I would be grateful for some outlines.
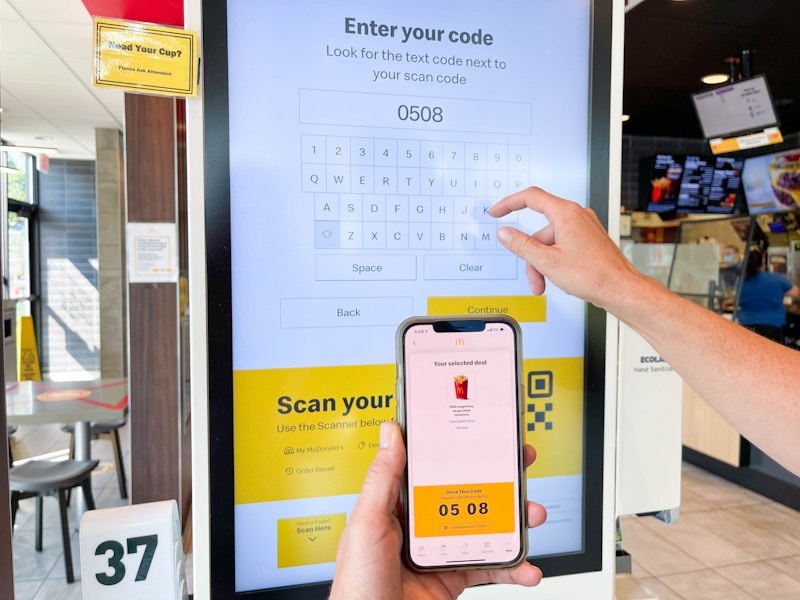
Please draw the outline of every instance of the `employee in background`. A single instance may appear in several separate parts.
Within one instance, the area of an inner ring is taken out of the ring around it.
[[[539,569],[526,562],[512,570],[486,570],[415,573],[406,568],[401,558],[402,531],[398,515],[399,493],[405,466],[406,455],[401,433],[396,423],[388,421],[381,424],[379,449],[368,471],[356,504],[339,541],[336,558],[336,569],[329,600],[454,600],[469,586],[487,583],[506,583],[533,587],[540,582],[542,575]],[[547,515],[544,506],[528,501],[527,514],[527,526],[534,527],[543,524]],[[525,468],[535,460],[535,452],[531,446],[525,445]]]
[[[725,298],[731,298],[735,295],[738,285],[742,269],[741,253],[738,248],[732,245],[726,245],[721,254],[720,279],[720,285]]]
[[[784,303],[785,296],[797,296],[800,292],[797,285],[792,284],[787,277],[779,273],[772,273],[765,270],[764,254],[757,246],[749,249],[739,300],[738,320],[740,324],[760,335],[779,343],[784,343],[785,337],[786,309]]]

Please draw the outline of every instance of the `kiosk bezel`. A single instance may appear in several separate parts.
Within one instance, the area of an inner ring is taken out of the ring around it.
[[[205,151],[205,195],[208,355],[209,488],[210,568],[212,598],[246,597],[255,599],[290,600],[297,598],[327,598],[330,581],[237,593],[235,586],[234,519],[234,467],[233,383],[231,323],[233,319],[231,281],[231,194],[229,119],[227,2],[202,0],[204,55],[203,83],[205,111],[204,137]],[[584,504],[583,509],[584,549],[580,552],[535,558],[532,562],[541,568],[546,577],[604,570],[604,499],[609,496],[604,488],[606,417],[606,313],[587,304],[585,317],[584,422]],[[613,0],[585,0],[591,15],[592,38],[591,42],[588,134],[589,140],[587,205],[593,209],[606,228],[609,222],[610,134]]]

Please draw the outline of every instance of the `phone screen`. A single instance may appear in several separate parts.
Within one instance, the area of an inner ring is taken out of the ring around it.
[[[519,383],[517,360],[517,331],[509,323],[486,321],[456,321],[466,330],[452,330],[448,322],[413,324],[405,329],[403,344],[404,421],[407,446],[407,559],[420,568],[514,564],[526,553],[521,516],[523,497],[520,490],[521,471]]]

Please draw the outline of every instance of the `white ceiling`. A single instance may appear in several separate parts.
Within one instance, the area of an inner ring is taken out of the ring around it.
[[[56,147],[59,151],[54,158],[95,160],[95,128],[123,129],[124,115],[124,92],[94,87],[92,83],[93,69],[93,21],[81,0],[0,0],[0,105],[4,110],[0,114],[0,136],[5,144]]]

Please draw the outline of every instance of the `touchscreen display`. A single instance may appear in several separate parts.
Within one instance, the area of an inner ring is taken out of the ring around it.
[[[482,331],[436,331],[431,324],[412,325],[406,332],[404,342],[405,422],[407,446],[409,539],[408,550],[413,563],[423,566],[512,562],[521,552],[519,497],[520,475],[518,377],[515,359],[515,337],[512,327],[499,323],[487,323]]]
[[[332,579],[337,545],[377,448],[380,422],[395,417],[395,331],[409,315],[508,314],[522,325],[525,438],[539,454],[524,478],[529,497],[548,508],[548,522],[528,532],[532,557],[583,556],[587,537],[585,422],[586,305],[552,286],[544,297],[531,296],[523,264],[496,241],[497,228],[507,223],[532,232],[544,227],[544,218],[529,210],[495,220],[485,212],[500,198],[533,184],[582,203],[589,197],[590,107],[593,3],[588,0],[406,2],[227,0],[227,103],[230,194],[230,268],[232,384],[232,532],[237,593],[325,582]],[[475,370],[470,376],[470,394],[481,392],[485,375]],[[557,565],[551,572],[563,573],[576,568],[574,561]]]

